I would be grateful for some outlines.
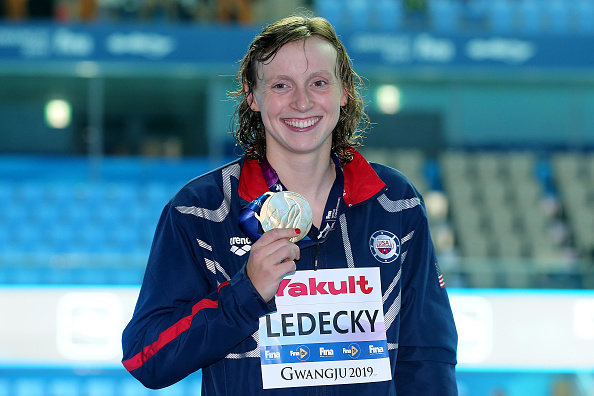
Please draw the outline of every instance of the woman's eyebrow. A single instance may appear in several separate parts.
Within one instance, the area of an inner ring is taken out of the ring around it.
[[[318,70],[320,71],[313,72],[310,76],[310,78],[313,77],[326,77],[335,75],[331,72],[326,70]]]
[[[278,74],[280,75],[274,75],[269,77],[266,81],[268,82],[272,80],[292,80],[292,78],[290,76],[282,74]]]
[[[319,71],[313,72],[307,76],[308,79],[318,77],[326,77],[333,76],[333,73],[329,71],[325,70],[321,70]],[[273,80],[288,80],[292,81],[293,79],[291,76],[283,74],[279,74],[277,75],[273,75],[266,79],[267,83]]]

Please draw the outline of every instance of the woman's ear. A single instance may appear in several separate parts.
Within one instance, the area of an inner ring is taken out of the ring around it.
[[[251,109],[255,112],[259,112],[260,110],[258,105],[254,94],[252,90],[250,90],[247,84],[244,84],[244,90],[246,94],[246,99]]]
[[[340,106],[345,106],[348,102],[348,90],[346,84],[345,84],[343,89],[340,102]]]

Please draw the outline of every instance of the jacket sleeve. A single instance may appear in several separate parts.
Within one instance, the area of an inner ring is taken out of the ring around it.
[[[415,231],[408,245],[405,259],[402,265],[402,303],[400,315],[400,330],[397,360],[395,371],[395,384],[398,396],[415,395],[437,395],[444,396],[457,395],[455,372],[457,341],[457,335],[452,312],[446,290],[438,266],[434,246],[431,239],[424,205],[420,204]]]
[[[163,211],[157,227],[143,282],[133,316],[122,334],[123,366],[146,387],[156,389],[168,386],[194,372],[223,358],[239,344],[257,330],[259,317],[274,310],[274,306],[264,302],[243,270],[230,275],[231,279],[218,285],[212,273],[207,270],[201,249],[196,248],[197,236],[192,233],[188,218],[193,216],[183,215],[170,203]]]

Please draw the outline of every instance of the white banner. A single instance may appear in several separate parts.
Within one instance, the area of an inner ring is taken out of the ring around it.
[[[449,294],[459,336],[457,370],[594,371],[594,290],[509,290],[450,289]],[[131,317],[138,294],[139,287],[81,286],[14,286],[0,285],[0,368],[25,367],[86,367],[121,368],[121,332]],[[286,277],[292,280],[284,285],[284,293],[300,294],[305,298],[324,296],[342,289],[342,281],[346,282],[347,292],[355,289],[356,293],[345,293],[337,296],[344,304],[324,304],[324,309],[295,311],[284,319],[269,320],[272,333],[286,334],[285,338],[298,338],[300,331],[319,338],[319,345],[304,338],[294,344],[293,354],[316,354],[318,361],[307,360],[314,371],[298,371],[302,362],[289,363],[293,377],[325,377],[325,383],[336,383],[333,378],[346,375],[358,377],[377,373],[374,364],[380,364],[381,346],[371,335],[371,321],[375,330],[383,329],[383,315],[374,316],[375,309],[362,306],[351,297],[372,286],[377,291],[375,283],[357,283],[358,278],[337,279],[331,286],[321,278],[309,285],[309,280],[299,285],[294,278]],[[365,343],[352,340],[338,349],[325,344],[326,338],[341,335],[338,330],[362,340],[369,336]],[[270,337],[270,343],[263,353],[265,358],[275,359],[275,346],[279,337]],[[363,360],[358,353],[376,353],[376,359]],[[274,364],[264,364],[263,370],[274,370]],[[320,374],[320,368],[337,368]],[[276,375],[280,377],[283,366],[278,366]],[[288,377],[291,373],[288,368],[283,374]],[[290,354],[291,349],[283,347],[283,351]],[[316,295],[304,294],[316,290]],[[330,361],[333,366],[322,366]],[[334,334],[321,334],[330,331]]]

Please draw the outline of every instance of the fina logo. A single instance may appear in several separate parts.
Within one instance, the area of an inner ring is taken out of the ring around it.
[[[356,359],[360,356],[361,352],[361,348],[360,347],[357,343],[353,343],[348,346],[348,348],[343,348],[343,353],[347,355],[352,359]]]
[[[388,263],[392,262],[398,258],[400,254],[401,245],[397,236],[388,231],[381,230],[373,233],[370,239],[370,247],[372,255],[381,263]]]
[[[295,357],[301,361],[305,361],[309,359],[310,353],[309,349],[308,347],[304,345],[300,345],[296,350],[291,350],[290,352],[290,356]]]

